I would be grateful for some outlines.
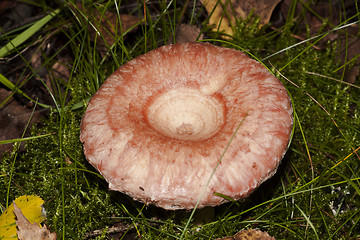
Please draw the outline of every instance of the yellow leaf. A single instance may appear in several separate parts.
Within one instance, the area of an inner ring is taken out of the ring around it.
[[[24,216],[28,219],[30,223],[37,223],[40,227],[40,223],[46,218],[42,214],[42,205],[44,201],[38,196],[33,195],[25,196],[21,196],[15,199],[16,204],[22,211]],[[0,217],[0,239],[2,240],[13,239],[17,239],[15,218],[14,209],[14,204],[12,203],[2,214]]]
[[[230,36],[234,35],[233,34],[233,30],[235,23],[234,12],[231,8],[231,1],[227,0],[201,0],[201,1],[209,15],[210,15],[209,24],[211,27],[212,25],[213,30],[216,31],[222,32]],[[225,37],[223,38],[227,38],[229,37]]]
[[[234,35],[233,34],[233,30],[236,25],[236,19],[245,19],[253,10],[255,15],[259,16],[260,20],[260,27],[268,23],[269,23],[272,14],[276,6],[281,0],[219,0],[200,0],[204,6],[209,15],[209,25],[216,31],[222,32],[230,36]],[[225,39],[229,37],[224,36]]]

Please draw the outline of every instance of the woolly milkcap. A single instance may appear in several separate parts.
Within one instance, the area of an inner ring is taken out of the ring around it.
[[[246,197],[263,182],[274,174],[288,146],[293,123],[291,101],[282,83],[264,68],[261,64],[239,51],[202,43],[184,43],[164,46],[136,58],[123,65],[110,76],[92,98],[82,120],[80,138],[84,145],[84,152],[87,159],[104,177],[108,181],[110,189],[126,193],[135,199],[167,209],[189,209],[194,208],[201,195],[202,191],[206,188],[203,196],[199,203],[199,207],[219,205],[227,200],[214,194],[214,192],[229,196],[234,199],[241,199]],[[217,165],[232,136],[233,138],[219,165]],[[216,169],[207,187],[206,185],[215,167]]]

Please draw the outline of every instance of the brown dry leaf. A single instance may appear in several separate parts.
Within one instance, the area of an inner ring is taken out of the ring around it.
[[[356,78],[359,76],[360,72],[360,39],[357,37],[353,36],[348,38],[343,38],[340,43],[341,43],[340,48],[340,56],[341,62],[342,64],[349,63],[353,63],[354,65],[347,66],[345,69],[346,72],[344,80],[347,82],[354,84],[356,82]]]
[[[180,24],[177,28],[175,34],[175,41],[176,43],[180,43],[193,42],[197,40],[201,40],[203,39],[203,35],[202,33],[199,37],[200,31],[200,30],[197,26],[193,25],[184,24]],[[173,39],[171,37],[168,42],[169,44],[173,43]]]
[[[210,16],[209,25],[214,26],[213,28],[217,31],[217,30],[231,36],[233,35],[233,26],[235,26],[236,19],[240,18],[245,19],[253,9],[256,15],[260,17],[260,24],[263,25],[269,23],[271,15],[276,6],[281,0],[229,0],[201,0],[201,1]]]
[[[261,240],[276,240],[275,238],[270,236],[267,232],[263,232],[259,230],[251,229],[247,229],[249,230],[243,230],[238,233],[232,237],[229,237],[219,238],[216,240]]]
[[[0,3],[0,15],[6,11],[7,10],[14,7],[16,5],[16,1],[12,0],[1,0]]]
[[[0,88],[0,103],[3,103],[7,98],[8,100],[4,106],[0,107],[0,140],[16,139],[21,137],[26,126],[32,114],[32,110],[22,105],[10,96],[12,92],[2,88]],[[40,121],[41,118],[43,118],[43,111],[35,111],[31,119],[30,123],[33,124]],[[12,144],[2,144],[0,147],[0,156],[5,152],[12,149]],[[21,145],[21,149],[25,144],[24,141]],[[30,134],[25,134],[25,137],[29,135]]]
[[[89,30],[91,39],[93,40],[97,39],[97,48],[103,55],[108,51],[108,47],[114,44],[116,40],[125,32],[133,27],[140,22],[139,18],[135,16],[127,14],[120,14],[120,22],[117,14],[106,10],[103,12],[98,11],[100,10],[89,8],[83,8],[83,6],[80,2],[76,4],[77,9],[76,12],[81,11],[91,23],[93,26],[89,25]],[[83,15],[79,13],[79,17]],[[119,25],[121,21],[121,26]]]
[[[285,24],[289,11],[294,11],[294,15],[293,18],[299,22],[300,30],[302,33],[304,38],[308,35],[310,30],[310,36],[313,36],[314,34],[318,34],[319,30],[323,28],[325,21],[330,26],[336,26],[340,24],[340,22],[344,20],[344,16],[349,19],[352,16],[356,15],[357,13],[356,1],[352,0],[332,1],[309,1],[311,0],[298,1],[294,7],[294,0],[283,0],[280,5],[279,9],[281,14],[281,20],[276,27],[279,27]],[[324,41],[331,40],[337,38],[337,32],[326,35]]]
[[[71,73],[70,68],[69,66],[71,62],[71,59],[65,56],[60,56],[60,59],[52,65],[51,69],[48,74],[47,73],[45,77],[46,79],[46,84],[48,88],[56,97],[61,97],[58,95],[62,95],[65,91],[65,87],[68,82]],[[64,85],[60,85],[57,83],[61,82],[65,84]]]
[[[261,25],[265,25],[265,24],[269,23],[272,14],[274,10],[277,5],[281,0],[234,0],[233,5],[237,14],[236,13],[236,17],[245,18],[246,18],[249,13],[253,10],[256,15],[259,16]]]
[[[42,240],[56,240],[56,233],[52,233],[48,230],[46,225],[43,227],[38,226],[36,223],[31,224],[23,214],[20,208],[19,209],[15,203],[14,204],[14,215],[15,213],[17,219],[16,222],[18,229],[17,233],[18,237],[19,240],[35,240],[33,239]]]
[[[292,0],[283,0],[280,5],[280,21],[273,26],[280,28],[285,22],[289,11],[294,8],[294,19],[297,21],[299,26],[297,38],[301,40],[304,40],[310,36],[314,36],[325,30],[331,30],[334,26],[338,26],[344,19],[344,15],[348,19],[357,14],[356,7],[356,1],[351,0],[337,1],[322,1],[312,2],[308,0],[297,2],[295,9]],[[359,24],[353,24],[339,31],[335,31],[328,34],[317,43],[315,49],[322,49],[326,48],[329,41],[340,40],[338,51],[339,51],[339,57],[335,60],[340,60],[341,64],[347,64],[346,68],[344,68],[346,72],[344,80],[353,84],[360,73],[360,58],[358,57],[360,54],[360,41],[358,36],[359,30]],[[323,29],[326,22],[327,27]]]

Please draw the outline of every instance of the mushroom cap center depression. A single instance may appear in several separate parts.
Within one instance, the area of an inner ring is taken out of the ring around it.
[[[151,127],[161,134],[168,137],[180,140],[191,141],[201,141],[212,137],[221,129],[224,123],[224,112],[225,104],[219,99],[210,95],[206,95],[195,89],[187,88],[182,88],[178,89],[175,89],[162,93],[153,100],[146,112],[146,117]]]

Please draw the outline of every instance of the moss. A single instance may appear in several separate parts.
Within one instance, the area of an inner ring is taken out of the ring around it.
[[[57,231],[60,238],[64,229],[67,238],[82,238],[86,232],[95,229],[102,228],[108,224],[114,224],[110,217],[111,215],[119,215],[119,209],[112,201],[110,193],[106,189],[104,180],[95,174],[94,170],[86,163],[82,153],[82,149],[79,139],[79,130],[80,114],[70,111],[64,111],[61,115],[66,116],[63,120],[59,122],[60,114],[52,113],[49,118],[40,129],[33,129],[34,135],[44,132],[55,133],[51,136],[37,139],[27,143],[25,153],[18,156],[15,160],[15,168],[11,169],[13,158],[10,156],[4,158],[1,164],[2,167],[1,172],[7,172],[14,171],[11,187],[11,194],[10,199],[23,194],[36,194],[42,197],[45,201],[44,207],[47,211],[47,223],[52,229]],[[4,190],[0,196],[6,196]],[[2,178],[7,185],[7,178]],[[1,199],[3,203],[5,199]]]

